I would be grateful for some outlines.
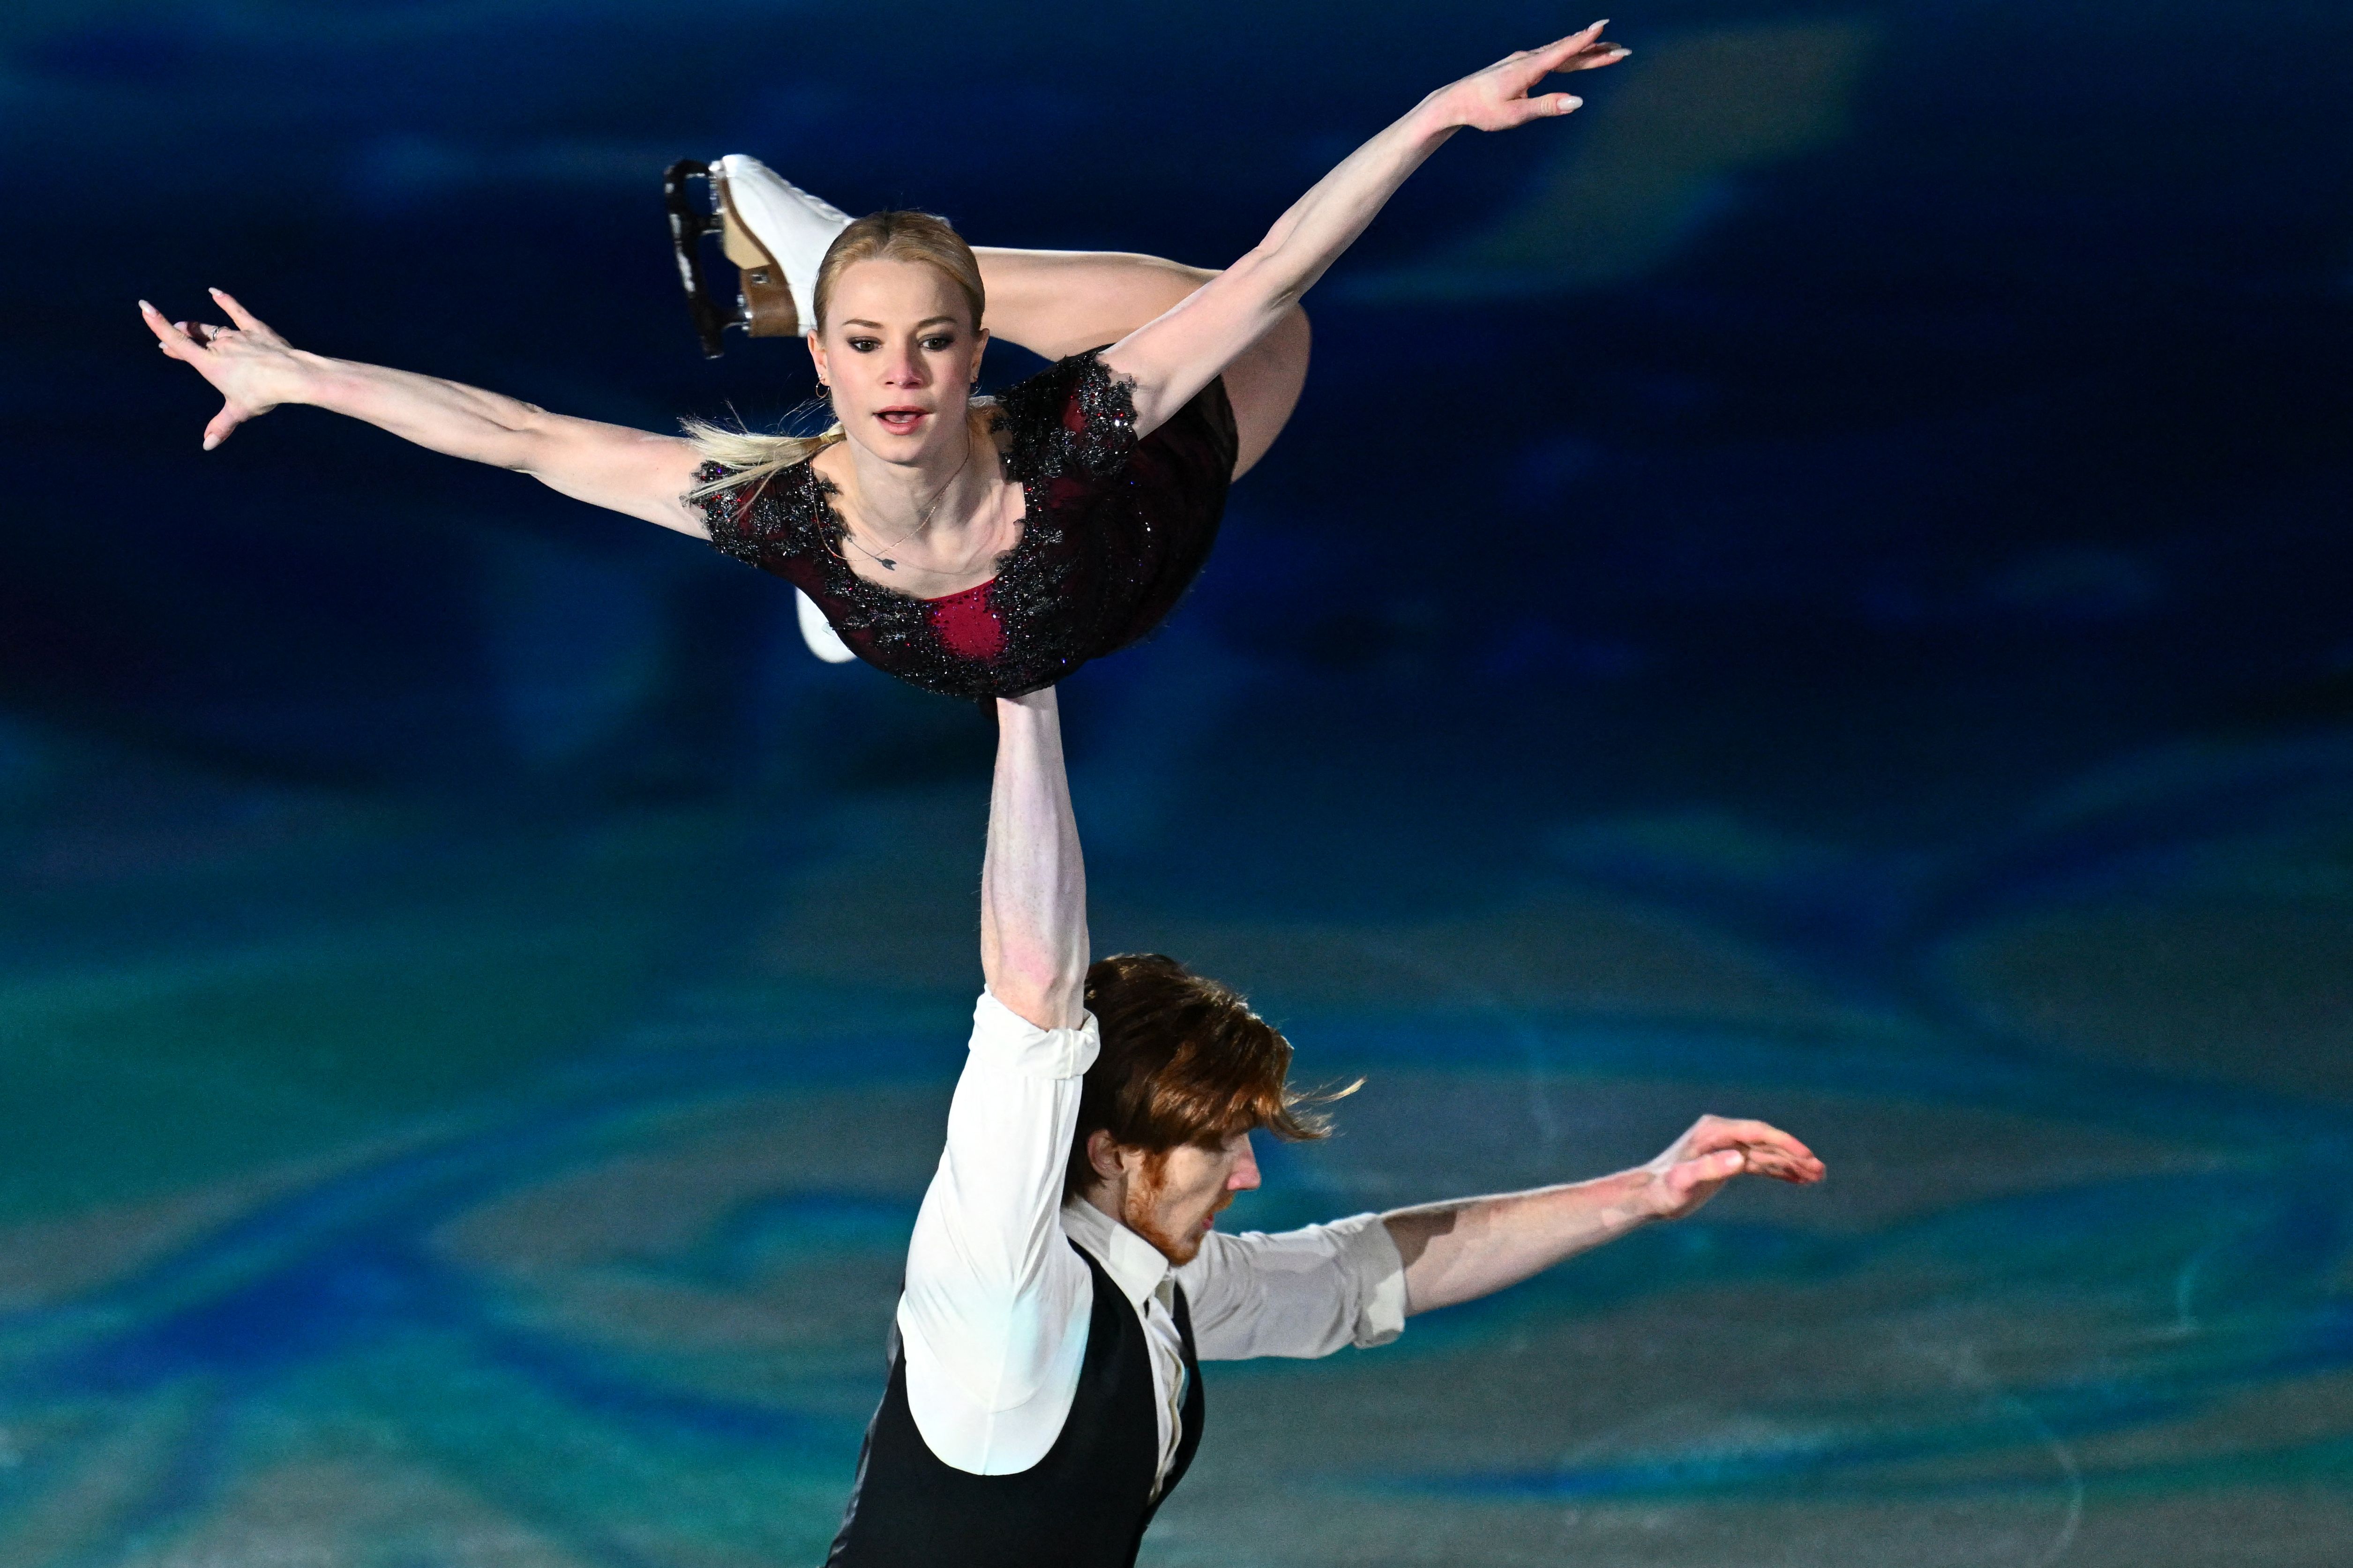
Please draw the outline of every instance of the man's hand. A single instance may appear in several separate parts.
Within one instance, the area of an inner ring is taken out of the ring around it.
[[[1673,1219],[1686,1216],[1708,1202],[1727,1181],[1742,1174],[1761,1174],[1799,1185],[1820,1181],[1825,1173],[1824,1163],[1793,1136],[1761,1121],[1707,1116],[1703,1117],[1663,1152],[1641,1168],[1648,1178],[1643,1195],[1654,1218]]]

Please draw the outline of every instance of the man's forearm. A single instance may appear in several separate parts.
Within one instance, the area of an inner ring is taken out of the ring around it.
[[[1404,1260],[1409,1314],[1470,1300],[1505,1288],[1585,1250],[1614,1239],[1655,1217],[1650,1173],[1640,1168],[1581,1183],[1436,1204],[1388,1212],[1382,1220]]]
[[[1083,1015],[1082,993],[1089,955],[1082,860],[1067,786],[1055,694],[1051,688],[1021,698],[997,701],[999,738],[982,888],[982,956],[987,988],[1007,1006],[1043,1029],[1075,1027]]]

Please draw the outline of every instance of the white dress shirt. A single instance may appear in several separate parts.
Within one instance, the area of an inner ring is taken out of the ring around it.
[[[946,1147],[917,1216],[898,1319],[911,1413],[928,1447],[944,1463],[973,1474],[1018,1474],[1040,1461],[1061,1431],[1080,1379],[1092,1305],[1092,1275],[1066,1242],[1085,1247],[1139,1314],[1150,1350],[1160,1417],[1161,1478],[1178,1447],[1184,1372],[1171,1308],[1173,1284],[1184,1288],[1200,1360],[1322,1356],[1346,1344],[1377,1345],[1398,1337],[1406,1315],[1402,1260],[1376,1214],[1275,1235],[1209,1233],[1195,1260],[1175,1270],[1151,1244],[1082,1200],[1062,1204],[1066,1163],[1075,1126],[1082,1077],[1100,1049],[1092,1016],[1073,1030],[1039,1030],[984,992],[977,1004],[968,1057],[949,1110]]]

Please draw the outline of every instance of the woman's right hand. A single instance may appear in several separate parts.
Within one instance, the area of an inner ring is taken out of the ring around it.
[[[141,314],[156,336],[162,352],[194,367],[225,399],[224,406],[205,427],[203,445],[206,451],[217,447],[240,424],[295,397],[305,369],[290,344],[224,291],[215,289],[208,292],[235,324],[234,328],[168,321],[151,303],[140,301]]]
[[[1566,92],[1540,93],[1534,91],[1549,75],[1602,68],[1624,59],[1630,51],[1599,37],[1606,22],[1596,22],[1579,32],[1538,49],[1519,51],[1438,91],[1429,102],[1446,124],[1492,132],[1515,128],[1535,119],[1567,114],[1582,105],[1583,100]]]

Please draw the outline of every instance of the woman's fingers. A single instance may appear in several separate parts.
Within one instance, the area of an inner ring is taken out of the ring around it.
[[[213,450],[247,419],[270,406],[241,402],[223,383],[235,380],[237,368],[249,363],[249,357],[218,353],[223,342],[236,340],[246,331],[268,333],[259,323],[235,331],[167,319],[147,300],[139,301],[142,316],[157,337],[159,348],[168,355],[190,364],[224,393],[224,405],[204,428],[203,449]],[[224,298],[223,306],[243,323],[253,320]]]
[[[1531,64],[1540,66],[1544,71],[1556,70],[1577,55],[1592,47],[1608,24],[1606,18],[1532,52],[1529,58]]]
[[[185,357],[185,353],[176,351],[201,353],[203,347],[191,337],[185,323],[175,323],[164,318],[155,307],[142,300],[139,303],[142,318],[155,333],[162,346],[175,357]]]
[[[208,289],[208,293],[223,309],[240,330],[273,339],[277,336],[272,330],[245,309],[238,301],[223,290],[216,288]]]
[[[1616,63],[1630,55],[1630,50],[1623,46],[1596,43],[1588,47],[1556,69],[1562,71],[1584,70],[1596,68]]]
[[[1612,64],[1627,57],[1631,51],[1613,41],[1599,40],[1598,34],[1605,23],[1597,23],[1588,28],[1526,56],[1523,64],[1528,88],[1546,75],[1594,68]]]

